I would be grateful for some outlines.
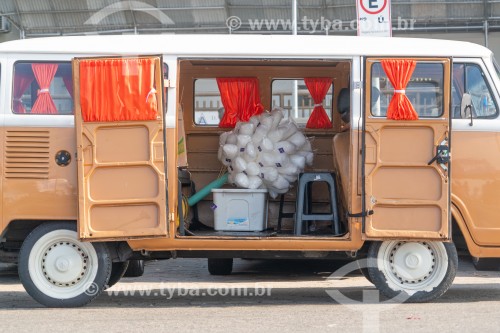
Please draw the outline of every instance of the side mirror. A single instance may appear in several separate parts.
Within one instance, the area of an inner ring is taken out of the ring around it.
[[[464,93],[462,97],[460,114],[462,119],[465,119],[470,118],[470,126],[473,126],[473,122],[472,103],[472,99],[470,94],[466,93]]]

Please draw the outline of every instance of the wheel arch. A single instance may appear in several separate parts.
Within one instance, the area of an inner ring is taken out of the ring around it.
[[[28,219],[17,219],[9,222],[6,227],[3,233],[3,238],[7,238],[19,240],[23,240],[27,237],[30,232],[40,225],[44,223],[53,222],[60,222],[75,223],[76,225],[76,220],[63,220],[41,219],[32,220]]]
[[[464,243],[469,254],[475,257],[484,257],[486,253],[482,253],[481,247],[475,243],[470,232],[467,222],[463,215],[461,211],[460,206],[456,201],[452,201],[451,207],[452,217],[452,233],[453,241],[456,243],[462,242],[462,246]],[[463,250],[462,248],[459,250]],[[457,240],[454,239],[457,238]],[[485,256],[488,257],[488,255]]]
[[[59,222],[76,225],[78,221],[74,220],[24,220],[18,219],[20,220],[14,220],[9,223],[8,224],[0,238],[3,241],[0,244],[0,261],[4,261],[8,262],[17,263],[17,256],[24,241],[31,232],[36,228],[46,223]],[[111,257],[114,262],[122,262],[127,260],[131,257],[133,252],[127,242],[121,241],[117,242],[105,242],[109,249]],[[7,260],[1,260],[4,256]]]
[[[76,224],[76,220],[65,220],[61,221],[53,220],[45,219],[47,220],[33,220],[17,219],[9,222],[0,237],[1,242],[0,244],[0,248],[2,252],[11,254],[18,253],[24,241],[29,234],[36,228],[45,223],[54,222],[66,222],[69,224]],[[0,261],[2,261],[2,255],[0,255]]]

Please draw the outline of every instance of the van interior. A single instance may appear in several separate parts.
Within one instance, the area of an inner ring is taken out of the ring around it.
[[[232,129],[219,127],[224,108],[216,78],[234,78],[249,77],[258,79],[260,98],[264,110],[270,111],[280,107],[286,118],[294,119],[301,132],[310,140],[314,154],[313,166],[307,166],[303,173],[329,173],[334,180],[334,189],[326,182],[312,182],[299,191],[296,181],[287,192],[272,199],[269,195],[265,216],[267,222],[263,231],[214,231],[214,199],[212,193],[187,210],[187,205],[183,205],[183,218],[176,237],[231,237],[323,237],[348,238],[347,203],[350,167],[349,163],[350,143],[350,82],[351,60],[281,60],[271,59],[249,60],[244,59],[228,60],[180,59],[179,67],[178,101],[184,124],[187,165],[179,165],[179,176],[183,195],[188,197],[226,172],[226,167],[218,160],[219,138],[221,134]],[[322,103],[332,125],[330,129],[307,128],[306,123],[316,103],[304,83],[304,78],[326,78],[331,78],[332,83]],[[303,212],[312,219],[299,223],[302,232],[297,232],[296,214],[297,194],[306,190]],[[335,220],[326,220],[320,216],[334,216]],[[225,184],[223,188],[236,188],[230,184]]]

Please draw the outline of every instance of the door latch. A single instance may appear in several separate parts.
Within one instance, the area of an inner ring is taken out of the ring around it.
[[[428,166],[435,162],[441,166],[444,170],[447,170],[447,166],[444,164],[448,164],[450,160],[450,153],[448,145],[442,144],[446,142],[447,141],[443,141],[441,144],[436,147],[436,155],[428,162]]]

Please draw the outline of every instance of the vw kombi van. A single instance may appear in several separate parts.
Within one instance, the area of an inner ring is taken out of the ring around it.
[[[470,252],[477,265],[495,264],[500,255],[500,224],[497,211],[500,191],[499,73],[490,50],[474,44],[440,40],[314,36],[141,35],[129,36],[56,37],[7,42],[0,45],[0,132],[1,142],[0,259],[18,263],[20,280],[28,293],[41,304],[53,307],[83,306],[122,276],[129,261],[189,257],[207,258],[211,274],[230,274],[233,258],[368,258],[370,264],[362,271],[387,298],[403,294],[410,302],[426,302],[441,296],[451,285],[457,270],[457,249]],[[253,199],[238,199],[245,204],[235,214],[255,208],[264,214],[244,221],[255,230],[216,228],[216,189],[230,193],[233,188],[222,175],[231,168],[218,159],[221,136],[255,116],[277,108],[309,139],[314,158],[285,192],[264,195],[264,204],[255,207]],[[323,120],[312,117],[318,109]],[[85,292],[91,286],[100,292]]]

